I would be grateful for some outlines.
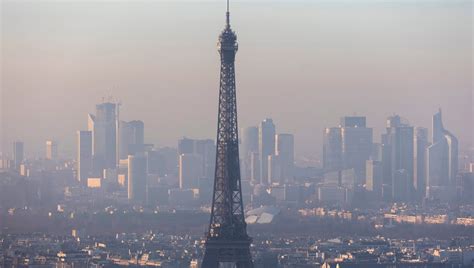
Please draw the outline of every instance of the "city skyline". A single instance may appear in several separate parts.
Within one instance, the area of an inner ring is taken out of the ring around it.
[[[352,4],[329,4],[320,1],[289,3],[283,1],[273,5],[270,13],[263,3],[237,2],[233,4],[237,14],[236,27],[242,32],[240,42],[247,44],[245,54],[238,59],[239,102],[244,111],[240,116],[240,127],[255,125],[263,118],[271,117],[279,127],[278,132],[295,134],[296,155],[315,157],[322,155],[322,131],[342,116],[355,114],[367,116],[369,126],[374,127],[375,142],[383,131],[383,122],[390,114],[399,113],[415,126],[430,127],[431,113],[443,107],[445,124],[459,139],[461,149],[472,144],[472,128],[462,122],[472,122],[471,63],[466,56],[469,50],[469,2],[463,1],[416,4],[405,1],[395,8],[390,4],[359,1]],[[111,94],[123,101],[122,118],[126,120],[141,119],[147,126],[145,141],[160,146],[175,146],[178,137],[208,138],[214,135],[212,129],[217,119],[213,113],[215,108],[216,67],[215,43],[212,34],[218,31],[218,13],[223,4],[216,2],[202,4],[162,3],[123,4],[110,6],[105,3],[47,3],[25,4],[6,1],[2,13],[3,44],[2,116],[3,152],[9,152],[13,140],[24,140],[27,154],[43,155],[45,140],[51,139],[59,141],[59,151],[74,155],[74,132],[84,128],[84,117],[102,97]],[[40,24],[32,23],[54,10],[60,10],[63,26],[56,25],[58,16],[42,20]],[[179,67],[191,78],[183,82],[170,72]],[[141,53],[122,54],[135,46],[141,47],[146,39],[148,44]],[[264,63],[283,60],[286,64],[264,70]],[[22,112],[15,103],[26,105],[33,111],[48,107],[42,112]],[[52,49],[59,50],[67,65],[59,64]],[[384,25],[393,35],[383,35],[374,22]],[[82,68],[94,63],[102,67],[115,62],[114,68]],[[181,51],[171,58],[166,56],[175,44]],[[296,49],[304,52],[315,51],[306,57],[288,52]],[[277,25],[281,34],[264,30],[269,25]],[[100,17],[102,21],[96,31],[88,26]],[[174,30],[162,23],[173,15]],[[180,59],[184,56],[191,61],[190,67],[182,66]],[[19,83],[20,72],[27,73],[30,79]],[[38,69],[45,61],[49,62],[49,71]],[[130,14],[118,21],[126,8],[131,8]],[[151,17],[155,10],[159,15],[168,10],[170,15]],[[106,32],[109,39],[96,36],[96,32]],[[98,8],[91,14],[85,13],[91,5]],[[347,82],[341,82],[337,77],[342,71]],[[193,47],[186,44],[186,38],[194,38]],[[353,102],[359,95],[366,97],[363,102]],[[192,68],[197,62],[204,64],[202,69]],[[35,129],[35,137],[29,137],[29,128]],[[315,38],[304,35],[305,31],[314,32]],[[83,14],[87,20],[82,24],[77,24]],[[253,15],[247,23],[242,19],[248,14]],[[51,39],[41,40],[38,31]],[[173,37],[173,41],[163,40],[162,35]],[[353,39],[355,31],[360,34],[359,41]],[[30,42],[36,42],[37,48],[26,46]],[[355,19],[359,20],[351,27],[345,27]],[[272,78],[268,71],[282,75]],[[277,22],[283,17],[288,26]],[[198,11],[205,11],[213,16],[205,16]],[[61,111],[63,105],[68,106],[68,112]],[[360,21],[361,15],[367,15],[368,19]],[[345,37],[352,42],[338,42]],[[384,65],[383,72],[374,66]],[[126,42],[125,35],[130,34],[132,38]],[[101,62],[95,62],[102,51]],[[63,94],[72,97],[59,100]],[[197,111],[186,107],[202,107]],[[139,15],[143,16],[141,20],[132,20]],[[286,55],[293,55],[294,59],[288,60]],[[291,94],[299,89],[302,94]]]
[[[332,0],[267,1],[173,2],[156,1],[108,2],[100,0],[65,2],[28,2],[8,0],[2,13],[2,30],[7,29],[2,46],[0,127],[0,267],[88,268],[129,267],[196,268],[291,268],[295,267],[346,268],[474,267],[474,157],[472,118],[472,64],[467,31],[472,29],[472,13],[466,12],[469,2],[453,0]],[[117,86],[98,100],[99,89],[114,79]],[[209,54],[210,42],[217,36],[217,53]],[[75,139],[72,153],[68,148],[68,139]],[[206,31],[222,24],[212,36]],[[4,27],[4,13],[7,21],[15,26]]]
[[[77,154],[77,144],[76,133],[81,130],[77,129],[72,135],[74,142],[72,152],[64,148],[60,140],[48,138],[42,142],[41,146],[28,144],[23,140],[17,138],[8,143],[4,151],[0,151],[0,155],[12,157],[14,153],[11,146],[20,141],[24,147],[24,157],[32,159],[43,158],[47,159],[51,149],[49,144],[53,142],[56,157],[60,157],[64,159],[74,159]],[[142,142],[140,146],[151,146],[155,148],[174,148],[179,150],[180,145],[179,142],[183,139],[210,141],[215,143],[215,139],[211,137],[202,137],[192,136],[184,134],[177,137],[175,141],[170,144],[155,144],[143,138],[150,134],[143,130],[144,122],[139,119],[128,121],[124,121],[120,116],[119,120],[120,124],[120,131],[126,131],[128,136],[132,124],[142,124],[141,128]],[[325,139],[324,135],[315,135],[314,140],[322,140],[320,147],[316,148],[310,155],[294,152],[295,161],[308,161],[314,164],[323,166]],[[378,125],[367,125],[372,130],[374,130],[373,137],[373,143],[383,143],[383,131],[375,132],[376,129],[384,129],[384,122],[378,122]],[[425,129],[429,135],[427,139],[428,145],[434,141],[432,137],[433,129],[433,124],[431,121],[429,126],[423,126],[413,125],[413,127]],[[295,134],[281,131],[281,125],[277,122],[274,127],[273,139],[282,134],[295,136]],[[243,134],[246,130],[251,128],[260,129],[261,124],[257,120],[256,124],[239,127],[239,133]],[[323,132],[330,130],[340,129],[344,124],[329,124],[321,130]],[[459,144],[459,154],[469,154],[470,147],[466,147],[460,139]],[[91,131],[94,125],[91,120],[92,114],[88,112],[85,129]],[[400,117],[406,124],[412,125],[410,120],[397,113],[393,113],[385,118],[385,121],[394,116]],[[370,116],[360,114],[356,115],[341,115],[339,118],[363,117],[368,123]],[[122,104],[107,102],[96,104],[98,106],[112,104],[117,106]],[[245,142],[244,137],[239,137],[239,144],[243,147]],[[131,146],[133,145],[116,144],[117,150],[125,146]],[[119,158],[127,157],[127,153],[124,149],[120,149],[122,154],[126,154]],[[261,123],[269,120],[273,122],[273,118],[262,118]],[[41,147],[36,151],[32,151],[31,147]],[[126,139],[120,142],[125,142],[132,137],[126,136]],[[440,108],[436,110],[438,112],[445,111]],[[277,146],[273,140],[272,147]],[[275,148],[269,150],[274,154]],[[241,158],[245,158],[245,154],[241,154]],[[297,141],[295,138],[295,150]],[[131,151],[133,152],[137,149],[138,147]],[[263,175],[259,174],[259,178]],[[315,158],[308,158],[310,156]]]
[[[24,148],[24,158],[39,159],[43,158],[47,160],[51,150],[49,144],[53,142],[56,158],[69,159],[75,159],[77,155],[77,133],[83,130],[77,129],[72,135],[74,142],[72,152],[67,152],[62,148],[63,144],[59,141],[54,139],[48,139],[43,141],[42,148],[35,152],[32,152],[30,147],[21,139],[15,139],[7,145],[4,151],[0,151],[0,157],[3,153],[3,157],[13,157],[14,155],[12,148],[16,143],[20,142]],[[211,137],[200,137],[185,135],[184,134],[176,138],[172,144],[156,144],[149,142],[145,139],[139,147],[145,146],[153,146],[149,148],[170,148],[179,149],[181,140],[186,140],[207,141],[215,143],[215,139]],[[314,140],[321,139],[322,143],[319,148],[314,149],[316,154],[311,155],[317,157],[312,159],[307,159],[307,155],[301,154],[294,152],[295,162],[302,161],[305,159],[318,166],[324,167],[324,155],[325,137],[319,133],[321,135],[315,135]],[[129,131],[130,125],[136,123],[142,124],[142,128],[141,132],[142,138],[147,136],[147,131],[142,130],[144,122],[140,120],[132,120],[127,122],[120,119],[120,131]],[[421,126],[413,125],[413,127],[425,129],[430,135],[427,139],[428,144],[432,144],[433,140],[432,137],[433,128],[432,123],[428,126]],[[256,122],[254,125],[239,127],[239,135],[243,134],[247,129],[254,128],[259,131],[261,123]],[[280,131],[280,124],[275,124],[275,134],[271,136],[275,139],[280,135],[288,135],[295,136],[294,133],[288,133]],[[373,139],[373,143],[378,144],[383,143],[383,132],[377,135],[374,130]],[[328,126],[321,131],[324,133],[329,130],[341,129],[342,124],[328,124]],[[360,117],[369,122],[370,116],[362,115],[342,115],[338,118]],[[460,142],[459,150],[459,154],[467,153],[469,156],[470,147],[460,146],[464,143]],[[385,121],[394,116],[399,117],[411,126],[410,121],[396,113],[385,117]],[[379,125],[367,125],[372,130],[383,127],[385,122],[379,122]],[[245,152],[244,144],[245,142],[243,137],[239,137],[239,145]],[[272,118],[263,118],[262,123],[269,119],[273,122]],[[117,144],[117,150],[125,145],[121,144]],[[273,147],[270,154],[275,154],[276,150]],[[113,103],[105,102],[96,105],[111,104]],[[246,158],[245,154],[240,154],[241,159]],[[275,147],[276,143],[273,141],[271,146]],[[89,121],[92,114],[88,113]],[[442,112],[441,107],[436,112]],[[297,142],[295,138],[295,149]],[[86,130],[88,124],[86,122]],[[121,149],[123,155],[124,150]],[[261,174],[257,176],[261,178]],[[91,129],[88,131],[92,133]],[[133,146],[131,144],[126,146]],[[315,160],[319,162],[312,162]]]

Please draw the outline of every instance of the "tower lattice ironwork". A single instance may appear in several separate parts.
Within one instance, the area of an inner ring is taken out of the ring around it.
[[[218,117],[216,163],[213,198],[210,223],[205,246],[205,252],[202,264],[202,268],[214,268],[231,266],[241,268],[252,268],[253,264],[250,250],[251,238],[247,235],[242,198],[238,144],[238,133],[235,78],[235,55],[238,49],[236,34],[231,30],[229,16],[229,1],[227,0],[226,25],[219,38],[218,49],[221,59]]]

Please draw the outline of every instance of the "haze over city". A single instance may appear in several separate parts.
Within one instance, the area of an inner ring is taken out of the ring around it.
[[[231,4],[234,11],[234,23],[241,49],[236,64],[239,127],[255,125],[263,118],[272,117],[278,126],[278,131],[294,133],[297,156],[321,157],[322,129],[335,123],[341,115],[367,115],[368,126],[373,127],[376,141],[383,130],[387,116],[397,113],[414,125],[430,127],[431,115],[442,107],[445,123],[458,137],[464,148],[472,145],[472,76],[472,1],[401,1],[397,2],[364,0],[348,1],[236,1]],[[178,137],[215,138],[218,73],[215,33],[221,29],[223,3],[219,1],[149,1],[127,2],[105,1],[2,1],[2,147],[0,151],[9,154],[11,141],[18,139],[24,140],[28,155],[36,156],[44,154],[44,139],[55,139],[61,144],[60,153],[69,156],[75,155],[74,134],[77,129],[85,128],[86,114],[94,111],[94,105],[111,95],[122,101],[121,114],[124,119],[141,118],[146,124],[146,142],[162,146],[175,146]]]
[[[213,1],[41,1],[6,0],[0,3],[1,24],[0,165],[0,268],[116,268],[120,267],[213,268],[474,268],[474,126],[472,1],[387,0]]]

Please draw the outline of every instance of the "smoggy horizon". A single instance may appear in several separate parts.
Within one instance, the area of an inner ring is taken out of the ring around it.
[[[231,24],[238,37],[239,49],[236,58],[236,69],[239,127],[256,125],[265,118],[273,118],[278,132],[295,134],[296,154],[302,157],[316,157],[322,152],[322,132],[324,127],[338,126],[341,115],[366,115],[368,127],[374,127],[374,141],[378,142],[385,126],[385,118],[396,113],[409,120],[410,125],[431,128],[431,117],[441,106],[445,127],[458,137],[462,148],[473,145],[472,6],[471,1],[405,1],[394,3],[370,0],[328,2],[324,1],[278,1],[269,6],[265,2],[233,1],[231,5]],[[76,130],[87,129],[87,113],[95,113],[95,105],[110,95],[121,100],[121,120],[143,120],[145,124],[145,141],[160,146],[176,146],[178,138],[185,136],[193,138],[215,138],[217,115],[219,64],[216,42],[225,22],[225,1],[195,2],[93,2],[3,1],[2,6],[1,77],[1,115],[2,152],[10,154],[12,140],[24,140],[27,156],[43,153],[46,139],[58,140],[62,154],[75,155]]]

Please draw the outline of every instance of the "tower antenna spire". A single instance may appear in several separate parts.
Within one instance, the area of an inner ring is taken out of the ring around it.
[[[229,26],[230,26],[230,17],[229,4],[229,0],[227,0],[227,4],[226,19],[226,25]]]

